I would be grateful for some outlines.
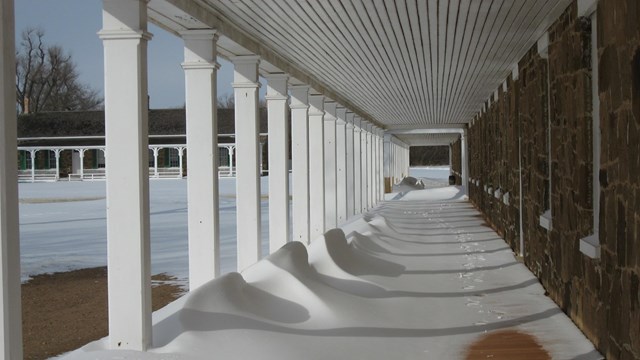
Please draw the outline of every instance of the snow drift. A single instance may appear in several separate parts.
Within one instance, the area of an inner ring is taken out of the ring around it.
[[[535,336],[555,359],[601,359],[587,339],[544,293],[536,278],[515,258],[506,243],[481,221],[476,211],[458,196],[460,189],[451,187],[442,189],[413,191],[401,201],[385,202],[371,212],[319,237],[308,246],[293,241],[241,273],[229,273],[202,286],[174,303],[154,314],[154,345],[147,353],[105,350],[105,340],[91,344],[68,355],[67,359],[362,359],[454,359],[464,357],[466,347],[485,333],[503,329],[513,329]]]

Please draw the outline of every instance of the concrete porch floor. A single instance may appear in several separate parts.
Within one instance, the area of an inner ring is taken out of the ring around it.
[[[68,355],[67,359],[202,359],[206,358],[241,359],[517,359],[516,355],[528,359],[599,359],[603,358],[564,313],[545,295],[545,291],[530,271],[516,259],[507,244],[489,227],[455,186],[396,194],[369,213],[343,226],[341,230],[332,230],[306,247],[299,243],[291,243],[239,274],[232,273],[210,282],[162,310],[154,314],[154,346],[148,353],[105,350],[106,341],[96,342]]]

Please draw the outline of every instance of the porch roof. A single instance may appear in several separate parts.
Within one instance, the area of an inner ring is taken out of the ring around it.
[[[323,94],[353,110],[364,118],[385,128],[402,126],[416,128],[439,124],[464,124],[469,122],[486,101],[511,73],[517,62],[541,37],[549,25],[569,4],[571,0],[415,1],[353,1],[349,0],[311,1],[288,0],[284,1],[220,0],[186,1],[182,0],[152,0],[149,4],[151,21],[175,33],[189,29],[215,28],[222,36],[218,43],[218,50],[223,57],[251,54],[261,55],[261,73],[285,72]]]

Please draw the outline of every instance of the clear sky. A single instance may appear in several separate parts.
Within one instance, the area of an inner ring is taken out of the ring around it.
[[[96,34],[102,28],[101,8],[102,10],[102,0],[15,0],[16,22],[16,46],[19,46],[21,32],[28,27],[41,27],[45,32],[44,41],[50,45],[60,45],[71,54],[80,74],[81,81],[102,92],[103,86],[103,52],[102,43]],[[149,43],[148,54],[150,108],[161,108],[180,107],[184,105],[184,75],[180,65],[183,60],[183,43],[181,39],[149,23],[149,30],[154,36]],[[232,94],[233,65],[223,59],[217,59],[222,66],[218,73],[218,95]],[[260,90],[264,95],[265,85]]]

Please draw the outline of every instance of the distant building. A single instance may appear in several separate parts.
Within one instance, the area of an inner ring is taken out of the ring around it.
[[[21,115],[18,120],[18,158],[19,180],[24,181],[53,181],[61,179],[76,180],[102,179],[105,175],[105,132],[103,111],[75,111],[71,112],[49,112]],[[151,177],[181,177],[186,175],[186,126],[184,109],[159,109],[149,111],[149,172]],[[218,109],[218,134],[220,175],[233,175],[234,168],[235,132],[234,109]],[[260,113],[260,140],[263,145],[267,143],[267,115],[264,109]],[[267,171],[266,160],[266,146],[263,146],[263,171]]]

